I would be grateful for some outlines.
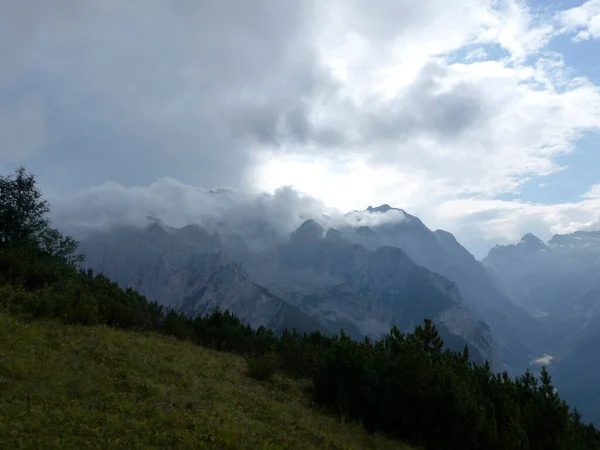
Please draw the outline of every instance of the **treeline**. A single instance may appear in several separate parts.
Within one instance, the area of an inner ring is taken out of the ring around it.
[[[20,177],[33,177],[21,171],[13,178],[0,178],[0,309],[31,319],[47,317],[57,318],[66,323],[89,325],[102,324],[126,329],[151,330],[220,350],[248,356],[251,369],[267,378],[273,369],[298,378],[312,378],[315,402],[339,414],[342,419],[360,422],[371,431],[382,432],[430,449],[536,449],[600,449],[600,434],[593,426],[584,424],[576,410],[572,411],[558,396],[545,369],[539,379],[528,372],[513,380],[506,374],[493,374],[488,363],[480,366],[469,361],[468,347],[462,353],[443,349],[443,343],[434,325],[428,320],[412,333],[403,333],[395,327],[379,342],[357,342],[342,334],[329,338],[317,332],[307,334],[285,331],[280,337],[263,327],[255,330],[244,325],[233,313],[218,311],[203,317],[189,318],[173,310],[168,310],[130,289],[123,289],[102,275],[78,269],[75,243],[54,232],[49,234],[42,231],[45,225],[38,221],[39,235],[55,237],[69,243],[69,252],[49,242],[43,244],[33,233],[29,233],[18,193],[16,182]],[[9,203],[3,191],[16,186]],[[35,189],[35,183],[29,183],[30,189]]]

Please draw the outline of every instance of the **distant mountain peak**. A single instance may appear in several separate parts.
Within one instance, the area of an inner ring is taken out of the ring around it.
[[[361,236],[367,237],[376,235],[376,233],[368,226],[360,226],[356,228],[355,233]]]
[[[341,240],[342,238],[342,233],[338,230],[333,228],[329,228],[325,236],[325,239],[330,240]]]
[[[309,219],[304,222],[292,235],[290,239],[292,241],[308,241],[317,240],[323,237],[324,233],[324,230],[322,226],[312,219]]]
[[[526,233],[521,239],[518,244],[526,245],[533,248],[542,248],[546,247],[546,246],[542,240],[536,236],[531,233]]]
[[[151,216],[147,216],[146,221],[146,225],[145,229],[147,233],[153,234],[159,236],[167,233],[168,226],[161,220],[157,218]]]
[[[406,214],[404,210],[400,209],[401,208],[392,207],[388,204],[383,204],[381,205],[376,207],[370,206],[366,209],[367,212],[372,213],[385,213],[389,211],[398,211],[403,213]]]
[[[400,208],[392,207],[388,204],[383,204],[376,207],[370,206],[364,211],[370,214],[377,213],[385,214],[391,211],[395,213],[399,213],[399,216],[403,219],[408,222],[414,223],[415,225],[419,224],[424,226],[421,220],[416,217],[409,214],[404,210]]]
[[[443,236],[444,237],[450,239],[454,241],[457,241],[455,236],[451,233],[445,230],[441,229],[436,229],[434,233],[439,236]]]
[[[383,213],[395,208],[390,207],[388,204],[384,204],[377,207],[375,207],[369,206],[367,209],[368,212],[381,212]]]

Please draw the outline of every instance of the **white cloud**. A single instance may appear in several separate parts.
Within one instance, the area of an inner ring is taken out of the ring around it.
[[[600,230],[600,186],[596,185],[582,195],[578,201],[552,204],[540,204],[518,201],[505,201],[494,199],[458,199],[444,202],[427,214],[426,223],[435,226],[441,226],[455,233],[458,239],[473,251],[479,257],[483,257],[489,248],[496,244],[514,243],[530,231],[546,241],[554,234],[571,233],[580,230]]]
[[[125,224],[136,226],[147,224],[147,217],[156,218],[171,226],[181,227],[191,223],[197,223],[213,231],[222,231],[221,225],[252,240],[253,232],[264,225],[278,237],[284,239],[307,219],[319,219],[328,214],[333,222],[339,223],[341,215],[335,210],[327,207],[320,201],[287,187],[278,188],[274,194],[251,194],[234,190],[210,190],[185,184],[171,178],[164,178],[145,186],[126,186],[113,182],[91,187],[68,196],[60,195],[47,191],[46,196],[51,204],[53,225],[81,237],[88,232]]]
[[[600,199],[600,184],[595,184],[585,193],[581,196],[582,198],[587,199],[592,199],[592,200],[596,199]]]
[[[416,81],[403,89],[392,99],[372,97],[355,110],[341,109],[331,117],[343,117],[345,125],[355,135],[348,138],[348,149],[333,148],[334,156],[326,150],[290,145],[286,147],[286,155],[276,155],[256,176],[260,189],[270,190],[279,183],[285,182],[339,207],[360,207],[374,198],[407,206],[415,204],[428,205],[458,195],[483,195],[491,197],[501,193],[514,192],[529,178],[552,174],[561,169],[553,159],[571,151],[583,130],[600,129],[600,89],[586,80],[568,80],[562,60],[538,60],[536,65],[510,67],[500,60],[453,64],[437,59],[429,65]],[[340,153],[346,158],[340,161]]]
[[[146,223],[146,216],[156,217],[173,226],[183,226],[190,223],[199,223],[213,230],[217,223],[225,223],[228,228],[245,236],[259,224],[266,224],[283,240],[306,219],[316,219],[326,227],[337,227],[343,224],[362,225],[373,225],[382,221],[401,221],[406,218],[399,212],[369,215],[359,214],[344,215],[349,210],[329,207],[322,201],[287,187],[277,189],[274,194],[250,194],[237,191],[212,191],[184,184],[166,177],[150,185],[127,187],[114,182],[90,188],[68,197],[47,193],[51,202],[54,224],[69,231],[80,233],[125,223],[135,225]],[[578,230],[600,230],[600,186],[593,186],[575,202],[549,205],[481,198],[448,199],[438,204],[425,207],[419,203],[407,209],[408,213],[418,215],[430,229],[441,228],[451,232],[479,258],[484,257],[488,249],[496,244],[515,243],[526,233],[532,232],[543,239],[549,239],[553,233],[571,233]],[[367,203],[358,209],[366,209]]]
[[[580,41],[600,38],[600,0],[590,0],[585,2],[580,6],[563,11],[557,14],[556,18],[561,27],[561,32],[573,35],[572,39],[577,42]]]
[[[555,159],[572,151],[584,131],[600,129],[600,88],[585,78],[574,78],[560,55],[542,51],[554,32],[552,23],[538,17],[521,2],[512,1],[496,3],[464,1],[449,9],[438,2],[425,2],[422,7],[402,2],[385,3],[389,9],[371,11],[357,19],[338,12],[319,42],[324,61],[330,62],[339,83],[338,95],[321,107],[321,124],[334,117],[337,127],[348,129],[346,147],[335,147],[329,151],[292,145],[285,146],[286,153],[276,155],[261,167],[256,178],[259,188],[268,190],[283,182],[344,209],[363,208],[375,199],[402,207],[423,217],[428,223],[457,232],[480,249],[496,240],[511,240],[533,229],[541,234],[570,229],[594,220],[593,205],[584,201],[571,205],[544,206],[494,200],[498,194],[517,191],[524,182],[563,170]],[[410,23],[393,25],[378,15],[410,18]],[[471,56],[454,62],[454,51],[469,50]],[[506,51],[500,58],[492,43]],[[471,238],[480,234],[478,243]]]
[[[481,48],[476,48],[476,49],[469,52],[464,59],[467,62],[486,60],[488,59],[488,55],[484,48],[479,47]]]
[[[38,0],[34,9],[19,2],[4,2],[0,8],[0,135],[16,143],[11,158],[36,162],[53,188],[76,178],[90,187],[111,178],[119,183],[85,190],[72,203],[97,205],[93,220],[102,223],[104,209],[124,218],[144,212],[171,215],[174,224],[207,216],[214,206],[197,197],[190,185],[224,185],[271,192],[287,184],[342,210],[361,209],[370,204],[389,203],[421,216],[429,225],[455,231],[476,246],[519,237],[522,231],[550,232],[594,225],[597,194],[566,205],[544,205],[495,200],[500,193],[516,193],[524,182],[562,170],[556,158],[571,152],[584,132],[600,129],[600,88],[585,77],[575,78],[560,54],[549,53],[547,44],[555,33],[570,33],[579,39],[597,37],[598,0],[593,0],[551,18],[541,17],[522,0],[460,0],[450,3],[436,1],[382,0],[371,5],[359,0],[341,0],[268,3],[268,7],[242,1],[186,2],[171,7],[155,0],[127,2],[110,1],[85,3],[63,0],[50,7]],[[295,223],[305,213],[324,210],[310,199],[310,206],[289,214],[282,222]],[[20,109],[25,98],[41,98],[39,105]],[[57,146],[46,146],[50,134]]]

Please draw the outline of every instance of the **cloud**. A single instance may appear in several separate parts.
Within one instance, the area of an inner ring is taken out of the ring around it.
[[[563,170],[555,159],[572,151],[583,132],[600,128],[600,88],[585,78],[574,78],[560,55],[541,51],[554,33],[553,26],[534,14],[521,2],[490,3],[462,1],[455,10],[432,2],[423,3],[387,2],[357,18],[343,5],[333,2],[328,16],[336,16],[321,40],[319,49],[337,84],[333,95],[305,110],[305,123],[318,122],[320,128],[338,131],[333,145],[282,138],[269,148],[273,155],[267,165],[297,167],[285,173],[289,182],[301,190],[325,199],[327,203],[355,207],[371,202],[359,199],[351,206],[343,192],[354,191],[355,179],[347,169],[343,186],[324,193],[324,186],[333,184],[305,176],[311,167],[368,166],[376,174],[370,183],[377,186],[381,181],[380,172],[391,167],[397,180],[411,180],[410,187],[404,181],[388,191],[384,201],[407,205],[439,202],[449,195],[484,195],[490,197],[518,190],[524,182]],[[274,171],[263,165],[257,178],[260,189],[272,189],[274,178],[281,179]],[[457,59],[454,53],[463,49],[489,56],[486,60]],[[386,25],[390,17],[407,19],[405,26]],[[496,53],[493,44],[506,52],[492,59],[486,49]],[[433,198],[427,186],[433,184],[438,189]],[[465,15],[460,27],[454,27],[459,15]],[[403,193],[419,191],[416,197],[407,198]],[[365,185],[373,196],[380,191]],[[336,176],[329,170],[329,179]]]
[[[577,42],[592,39],[596,39],[600,38],[600,0],[588,0],[581,5],[561,12],[557,14],[556,18],[561,28],[561,32],[572,35],[573,41]]]
[[[581,197],[585,199],[598,200],[600,199],[600,184],[595,184],[585,193],[581,196]]]
[[[53,225],[78,236],[84,236],[90,232],[109,229],[118,225],[145,226],[149,217],[157,218],[170,226],[180,227],[196,222],[212,231],[238,233],[250,240],[261,238],[257,233],[261,227],[273,235],[266,235],[277,239],[286,239],[292,231],[309,218],[325,221],[324,215],[329,214],[330,220],[339,222],[341,215],[318,200],[287,187],[278,188],[274,194],[253,194],[232,190],[209,190],[185,184],[171,178],[163,178],[147,186],[128,187],[113,182],[89,188],[68,196],[46,193],[51,205]]]
[[[0,158],[11,162],[28,160],[37,154],[43,147],[47,141],[47,128],[44,110],[38,98],[31,96],[19,98],[13,102],[0,102],[0,143]]]
[[[242,0],[161,2],[156,0],[78,2],[74,0],[20,2],[11,0],[0,3],[0,141],[0,169],[7,171],[20,162],[38,174],[44,188],[56,192],[57,216],[75,223],[110,223],[115,216],[130,221],[148,214],[168,216],[168,223],[224,218],[223,197],[214,205],[207,189],[227,186],[248,197],[231,210],[257,217],[267,213],[276,229],[287,230],[305,216],[323,213],[326,205],[345,211],[385,202],[421,216],[429,225],[462,233],[477,249],[489,244],[491,239],[509,239],[528,226],[543,231],[593,225],[594,198],[583,198],[570,204],[540,205],[496,200],[501,194],[518,192],[523,183],[563,170],[557,159],[573,151],[583,133],[600,129],[600,88],[589,79],[574,74],[561,55],[549,51],[549,43],[559,32],[590,39],[596,35],[597,0],[548,18],[520,0],[457,0],[450,5],[437,1],[383,0],[372,5],[356,0],[279,2]],[[263,190],[276,195],[255,196]]]
[[[340,161],[338,148],[326,149],[288,144],[286,155],[277,157],[278,162],[271,161],[258,178],[261,188],[272,189],[272,179],[285,180],[300,190],[322,198],[327,203],[346,208],[360,207],[373,202],[369,194],[381,200],[408,208],[419,205],[424,209],[453,197],[467,195],[493,197],[502,193],[515,192],[529,179],[552,174],[563,168],[554,161],[556,157],[569,154],[584,130],[600,129],[600,89],[586,79],[570,79],[562,58],[537,59],[535,65],[510,67],[503,61],[487,61],[471,63],[449,63],[441,59],[432,60],[419,72],[416,79],[391,98],[375,97],[358,108],[341,110],[346,125],[347,159]],[[314,166],[343,166],[346,177],[339,177],[331,170],[320,170]],[[355,167],[370,176],[352,176]],[[305,156],[321,151],[319,159],[310,159]],[[329,154],[330,161],[322,161]]]
[[[317,93],[314,86],[326,79],[307,37],[311,2],[182,1],[173,6],[156,0],[124,2],[114,0],[84,3],[60,0],[51,4],[40,1],[26,5],[15,0],[0,4],[0,59],[6,75],[0,77],[0,102],[10,95],[18,105],[21,98],[35,97],[50,119],[48,126],[56,137],[52,142],[38,142],[38,157],[31,167],[43,167],[53,188],[78,177],[68,172],[74,166],[87,175],[68,187],[82,187],[112,179],[126,184],[147,183],[167,175],[208,185],[244,186],[247,169],[253,165],[253,154],[247,142],[235,136],[236,127],[250,119],[265,123],[262,133],[272,132],[274,118],[286,115],[292,132],[301,141],[306,133],[299,108]],[[0,155],[0,165],[13,164],[13,160]],[[261,117],[251,114],[265,107]],[[0,137],[6,140],[8,124]]]
[[[488,55],[484,48],[479,47],[471,51],[465,56],[464,61],[469,62],[483,60],[488,60]]]
[[[455,233],[458,239],[480,258],[484,257],[490,247],[496,244],[516,243],[525,233],[531,232],[546,241],[554,234],[572,233],[579,230],[588,231],[600,231],[600,190],[598,185],[594,185],[576,201],[562,203],[546,204],[518,201],[505,201],[494,199],[458,199],[445,202],[430,212],[424,219],[429,226],[436,226],[440,224]]]
[[[231,190],[210,190],[185,184],[170,178],[165,178],[146,186],[127,187],[116,183],[109,183],[89,188],[69,196],[46,193],[51,203],[53,224],[80,237],[91,231],[107,229],[113,226],[125,224],[136,226],[147,224],[148,215],[157,218],[169,225],[179,227],[195,222],[217,232],[233,232],[244,236],[251,244],[256,246],[287,238],[291,232],[308,219],[318,220],[324,227],[363,226],[375,226],[384,223],[398,223],[406,220],[406,216],[400,211],[366,215],[363,211],[347,211],[329,207],[320,200],[287,187],[278,188],[273,194],[253,194]],[[532,232],[543,239],[549,239],[552,234],[571,233],[578,230],[600,230],[600,194],[598,186],[592,186],[577,202],[547,205],[526,202],[468,198],[449,200],[427,209],[417,207],[406,212],[419,216],[430,229],[442,228],[450,231],[479,258],[483,258],[492,245],[517,242],[525,233]]]

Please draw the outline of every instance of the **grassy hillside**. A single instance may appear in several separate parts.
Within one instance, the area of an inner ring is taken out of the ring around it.
[[[0,312],[0,449],[130,448],[299,449],[409,449],[396,441],[369,434],[357,424],[342,424],[333,416],[321,413],[310,404],[308,386],[277,375],[271,382],[260,382],[247,377],[245,359],[153,333],[124,332],[103,326],[72,326],[49,320],[25,322]]]
[[[0,317],[0,449],[36,448],[303,448],[404,448],[399,442],[417,443],[432,450],[597,450],[600,446],[600,431],[588,424],[559,397],[545,368],[538,379],[529,371],[517,378],[492,372],[490,365],[473,363],[468,346],[459,352],[443,349],[444,343],[431,319],[406,334],[396,327],[376,342],[353,340],[344,333],[331,337],[317,331],[307,334],[285,331],[279,336],[263,326],[254,330],[229,311],[217,311],[193,319],[149,300],[134,290],[124,289],[103,275],[77,269],[76,242],[48,226],[48,206],[35,186],[35,179],[21,168],[11,177],[0,177],[0,311],[12,314]],[[247,356],[254,377],[276,377],[266,385],[247,378],[245,361],[231,354]],[[320,407],[363,426],[341,424]],[[416,290],[409,296],[417,308],[426,293]],[[310,391],[280,374],[299,380],[310,377]],[[364,431],[385,433],[400,440],[390,441]],[[377,281],[392,269],[382,266]]]

